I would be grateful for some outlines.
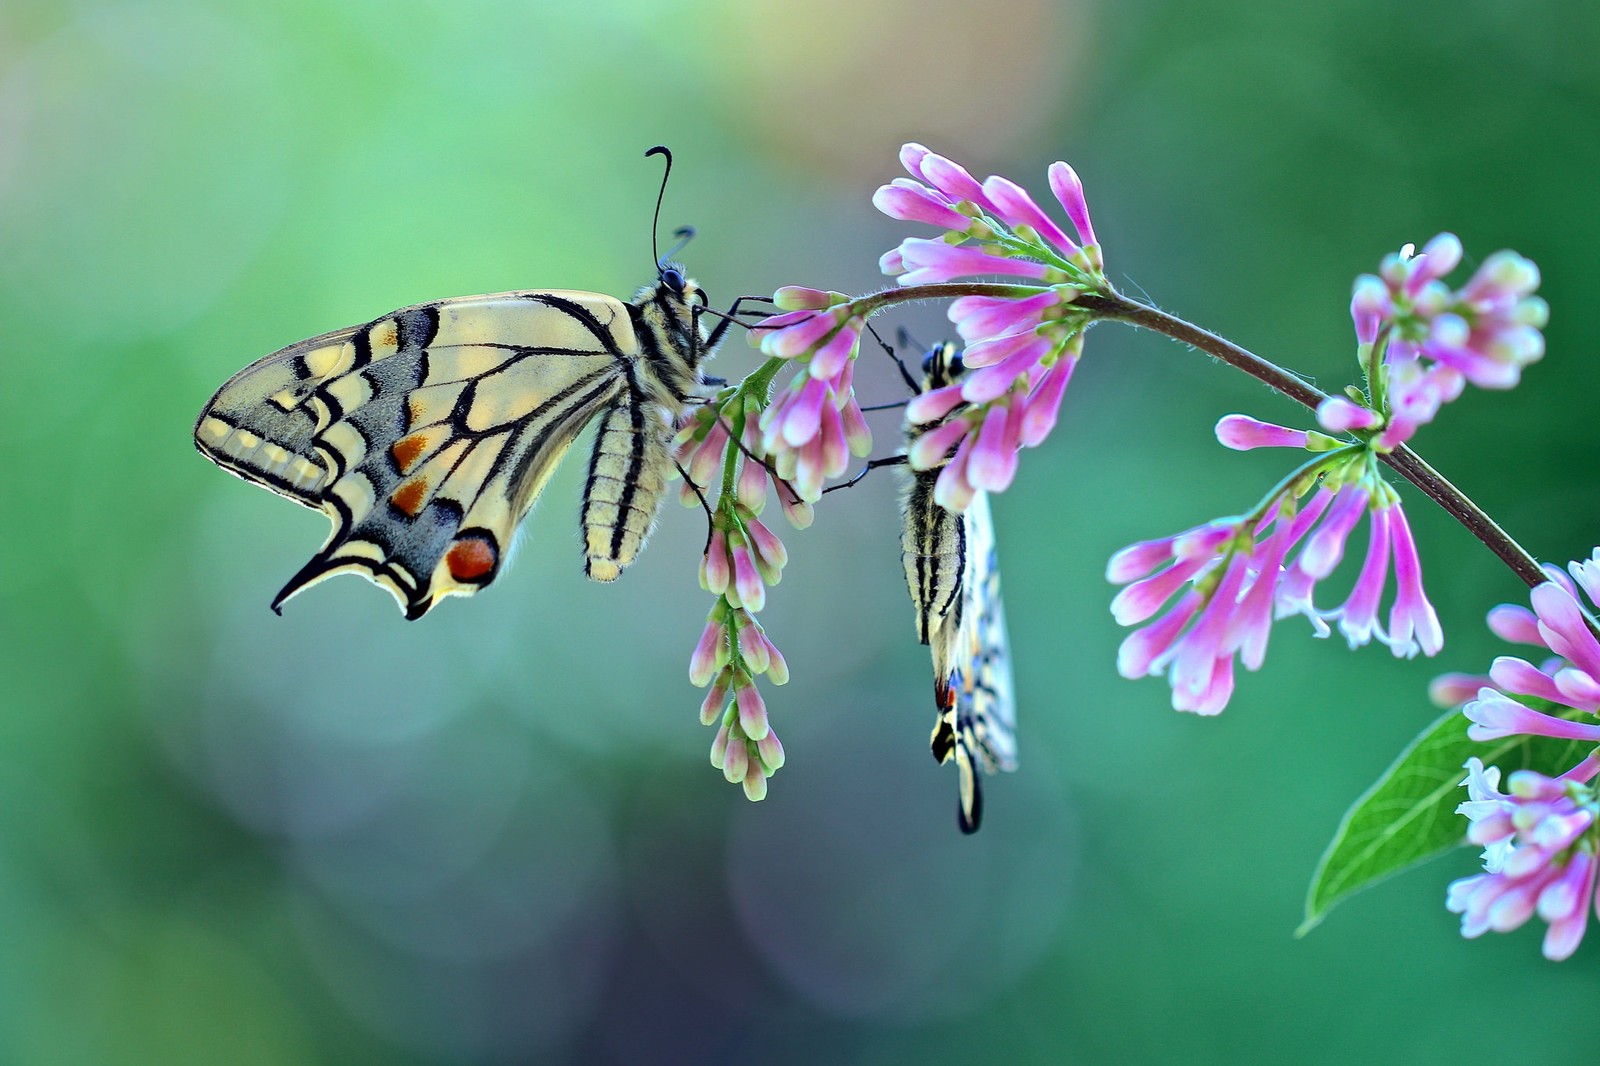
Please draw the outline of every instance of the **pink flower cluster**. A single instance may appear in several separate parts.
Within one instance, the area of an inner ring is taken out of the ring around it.
[[[1596,898],[1596,796],[1592,788],[1565,775],[1554,779],[1527,769],[1511,774],[1508,794],[1499,792],[1499,767],[1485,768],[1475,756],[1466,762],[1468,799],[1456,809],[1470,820],[1468,840],[1483,847],[1484,872],[1452,882],[1447,890],[1446,909],[1462,916],[1462,935],[1472,939],[1488,931],[1506,932],[1518,928],[1536,914],[1549,925],[1541,948],[1546,959],[1564,960],[1574,952],[1584,936],[1591,906],[1600,914],[1600,898]]]
[[[1589,907],[1600,908],[1596,893],[1597,814],[1600,808],[1592,783],[1600,767],[1600,747],[1590,747],[1587,755],[1557,778],[1524,769],[1510,775],[1508,794],[1498,792],[1500,771],[1473,758],[1467,762],[1469,799],[1457,809],[1470,820],[1468,839],[1484,848],[1484,873],[1452,882],[1447,895],[1447,908],[1462,915],[1462,934],[1468,937],[1518,928],[1535,914],[1549,924],[1542,951],[1553,961],[1569,957],[1585,933]],[[1553,653],[1538,665],[1510,655],[1495,659],[1487,677],[1448,675],[1435,684],[1436,697],[1468,697],[1461,710],[1471,723],[1467,735],[1482,742],[1521,737],[1549,738],[1587,746],[1600,744],[1600,645],[1578,591],[1594,602],[1600,589],[1600,552],[1570,566],[1571,577],[1554,568],[1547,570],[1551,580],[1531,590],[1532,609],[1503,604],[1489,614],[1490,629],[1505,639],[1532,645]]]
[[[786,684],[789,675],[786,660],[753,615],[765,607],[767,586],[778,584],[788,556],[783,543],[758,517],[768,498],[769,470],[754,454],[756,406],[736,404],[727,396],[690,420],[679,433],[679,461],[687,474],[689,502],[699,502],[711,487],[731,484],[719,475],[729,470],[733,492],[719,492],[712,513],[712,532],[700,569],[701,586],[717,597],[690,661],[689,676],[693,685],[710,688],[701,706],[702,724],[721,723],[711,751],[711,761],[733,783],[742,783],[748,799],[761,801],[767,793],[767,780],[784,762],[783,748],[767,719],[766,706],[753,680],[764,673],[774,685]],[[770,474],[786,514],[797,527],[809,524],[812,510],[781,477]],[[743,447],[735,444],[726,418],[737,418]]]
[[[820,498],[825,479],[843,474],[850,466],[850,456],[865,457],[872,449],[871,434],[852,389],[854,366],[864,322],[843,294],[788,286],[775,294],[774,301],[783,311],[752,328],[750,336],[768,356],[794,360],[806,368],[759,414],[759,453],[772,461],[777,476],[790,483],[801,501],[813,502]]]
[[[1022,187],[1002,176],[991,176],[981,183],[957,163],[914,142],[903,145],[899,159],[911,178],[900,178],[878,189],[873,198],[874,206],[893,219],[931,224],[947,231],[950,240],[909,238],[879,262],[886,274],[902,275],[901,285],[937,283],[962,276],[999,274],[1055,282],[1070,277],[1098,277],[1103,267],[1101,251],[1091,224],[1081,180],[1066,162],[1054,162],[1046,173],[1052,190],[1079,235],[1075,242],[1045,213]],[[975,244],[956,243],[959,238],[971,239]]]
[[[1420,254],[1412,255],[1410,246],[1385,258],[1377,275],[1362,275],[1355,281],[1351,309],[1359,343],[1358,360],[1367,369],[1374,344],[1382,344],[1383,380],[1369,384],[1380,405],[1381,414],[1341,398],[1329,399],[1318,412],[1323,427],[1335,431],[1383,427],[1373,443],[1382,450],[1396,449],[1436,416],[1441,406],[1458,398],[1467,382],[1485,388],[1506,389],[1518,384],[1522,369],[1544,355],[1542,330],[1548,319],[1548,304],[1533,294],[1541,279],[1536,265],[1516,253],[1502,250],[1488,257],[1460,290],[1451,290],[1443,280],[1461,261],[1463,249],[1456,236],[1443,232],[1429,241]]]
[[[698,507],[705,496],[718,484],[723,465],[727,462],[731,438],[727,419],[738,412],[709,404],[692,413],[677,436],[677,460],[688,476],[680,491],[680,500],[686,507]],[[760,515],[767,501],[769,477],[785,518],[794,529],[808,528],[814,518],[812,504],[801,499],[793,485],[761,461],[761,436],[757,427],[760,407],[747,399],[743,411],[743,429],[740,435],[740,456],[735,458],[740,464],[735,482],[735,497],[740,506],[753,515]]]
[[[1038,446],[1054,427],[1064,392],[1081,351],[1086,317],[1071,305],[1085,290],[1104,286],[1103,262],[1079,178],[1069,165],[1058,161],[1048,169],[1049,184],[1079,237],[1074,241],[1017,183],[996,175],[979,182],[960,165],[913,142],[902,147],[900,159],[910,175],[878,189],[873,204],[892,218],[935,225],[947,231],[941,239],[908,238],[881,259],[879,266],[905,286],[940,283],[967,276],[997,275],[1022,280],[1011,296],[966,296],[953,301],[948,313],[966,344],[962,359],[969,370],[965,380],[917,397],[906,412],[911,424],[935,424],[912,447],[909,460],[916,470],[942,466],[935,499],[948,510],[963,511],[977,491],[1003,491],[1015,476],[1018,448]]]
[[[929,470],[944,464],[935,483],[935,501],[949,512],[963,513],[977,491],[1000,492],[1009,487],[1017,470],[1019,449],[1042,444],[1055,425],[1064,392],[1081,353],[1082,333],[1069,337],[1051,364],[1035,363],[1006,384],[1003,393],[991,395],[991,386],[1002,378],[984,375],[1003,367],[990,366],[966,377],[965,381],[923,393],[908,403],[906,416],[909,423],[929,426],[915,437],[907,456],[912,469]]]
[[[1304,504],[1290,488],[1251,516],[1219,519],[1168,537],[1137,543],[1116,553],[1108,564],[1107,579],[1124,587],[1113,600],[1112,613],[1119,625],[1132,626],[1160,617],[1127,636],[1119,650],[1118,671],[1127,678],[1165,674],[1173,690],[1173,708],[1207,715],[1222,711],[1234,690],[1234,655],[1251,671],[1262,665],[1273,621],[1295,613],[1306,616],[1322,636],[1334,620],[1353,648],[1377,638],[1399,656],[1438,653],[1444,640],[1437,616],[1422,587],[1420,562],[1399,502],[1370,469],[1370,454],[1360,453],[1324,472],[1324,484]],[[1370,517],[1369,549],[1353,588],[1341,606],[1320,610],[1314,603],[1314,588],[1340,565],[1350,535],[1364,514]],[[1379,613],[1392,563],[1397,588],[1384,628]],[[1242,416],[1232,416],[1218,435],[1239,438]],[[1263,435],[1297,437],[1297,432],[1259,422]]]
[[[722,720],[711,749],[711,764],[722,771],[729,783],[742,783],[748,798],[756,802],[766,797],[766,780],[784,764],[783,746],[769,724],[765,703],[754,683],[754,676],[765,673],[775,685],[786,684],[789,675],[786,661],[748,609],[732,606],[724,595],[713,608],[690,663],[690,681],[697,686],[711,686],[701,706],[701,722],[707,726]]]

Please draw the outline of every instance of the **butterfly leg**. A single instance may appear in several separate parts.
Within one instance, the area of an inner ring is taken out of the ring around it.
[[[755,295],[747,295],[736,298],[727,312],[710,311],[720,319],[707,337],[702,350],[708,352],[715,351],[727,330],[742,312],[742,305],[746,302],[771,304],[770,297]],[[699,315],[706,309],[697,305],[693,311],[698,326]]]
[[[586,573],[595,580],[611,582],[638,556],[652,530],[673,465],[671,450],[672,427],[662,406],[626,391],[601,418],[590,463],[582,511],[582,527],[586,553]]]

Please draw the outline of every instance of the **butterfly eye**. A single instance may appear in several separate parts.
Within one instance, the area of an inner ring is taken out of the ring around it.
[[[686,284],[686,280],[682,271],[671,267],[661,270],[660,281],[675,293],[682,295]]]
[[[948,376],[953,379],[958,378],[964,374],[966,368],[961,354],[957,352],[952,352],[947,361],[947,368]]]
[[[921,366],[924,375],[928,376],[934,373],[937,362],[937,357],[941,349],[935,346],[923,355]]]

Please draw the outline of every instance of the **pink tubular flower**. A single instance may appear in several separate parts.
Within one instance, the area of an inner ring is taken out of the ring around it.
[[[1125,678],[1165,674],[1173,689],[1173,708],[1211,715],[1222,710],[1231,694],[1235,654],[1250,671],[1263,664],[1272,621],[1294,614],[1306,615],[1321,636],[1328,631],[1327,621],[1336,619],[1353,647],[1379,635],[1399,655],[1438,652],[1443,638],[1422,588],[1418,564],[1399,507],[1390,490],[1367,472],[1371,455],[1362,452],[1326,470],[1327,484],[1302,501],[1289,489],[1252,517],[1220,519],[1167,538],[1135,544],[1111,557],[1107,580],[1125,586],[1112,603],[1113,618],[1128,627],[1156,619],[1124,639],[1117,666]],[[1315,585],[1337,569],[1350,534],[1364,515],[1370,516],[1373,531],[1366,560],[1352,592],[1342,606],[1324,611],[1314,604]],[[1400,637],[1384,634],[1375,620],[1392,557],[1398,586],[1389,625]],[[1239,431],[1254,434],[1259,430],[1242,424]]]
[[[1596,900],[1596,796],[1584,779],[1553,778],[1525,769],[1511,775],[1508,793],[1498,791],[1500,771],[1473,757],[1466,762],[1468,798],[1456,810],[1469,819],[1468,840],[1483,847],[1484,873],[1453,881],[1447,891],[1446,908],[1462,916],[1462,935],[1471,939],[1491,930],[1505,932],[1519,927],[1536,914],[1548,924],[1542,953],[1554,962],[1570,957],[1582,940],[1591,906],[1600,911],[1600,900]]]

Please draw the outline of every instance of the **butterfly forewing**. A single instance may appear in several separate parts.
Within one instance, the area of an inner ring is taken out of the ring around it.
[[[496,578],[518,524],[533,506],[563,454],[597,413],[608,412],[596,445],[583,521],[593,576],[609,580],[640,550],[664,489],[670,435],[679,410],[663,404],[646,349],[698,382],[699,345],[654,336],[664,318],[602,294],[543,289],[454,299],[408,308],[373,322],[291,346],[251,365],[224,385],[202,412],[195,429],[199,450],[228,470],[325,512],[334,524],[326,544],[279,592],[274,608],[302,589],[338,572],[360,572],[393,593],[408,617],[418,617],[445,595],[473,593]],[[673,289],[670,300],[687,309],[684,291]]]
[[[919,639],[929,645],[934,671],[935,704],[938,715],[929,746],[939,763],[955,761],[959,776],[958,823],[964,832],[975,832],[982,820],[980,773],[1010,772],[1016,768],[1015,715],[1012,677],[993,527],[986,494],[977,492],[964,514],[951,513],[934,502],[933,491],[940,469],[912,472],[903,507],[902,550],[907,582],[914,605]],[[928,354],[925,389],[942,387],[960,375],[953,346],[941,345]]]

